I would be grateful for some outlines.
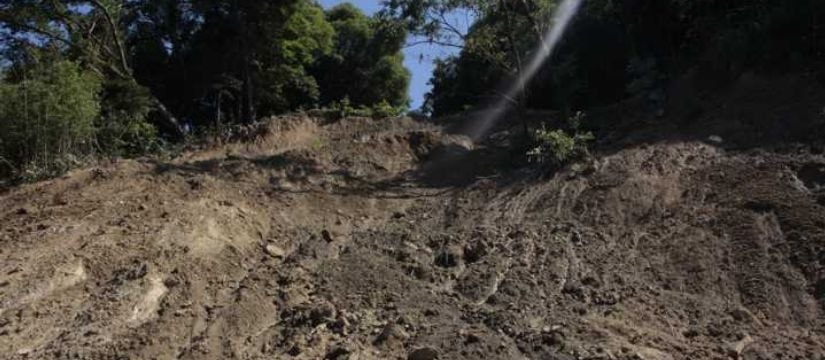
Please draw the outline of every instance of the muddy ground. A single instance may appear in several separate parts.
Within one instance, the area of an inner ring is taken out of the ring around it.
[[[825,157],[814,152],[725,149],[716,138],[624,144],[545,177],[503,161],[506,152],[492,144],[473,145],[460,136],[443,134],[439,128],[406,119],[384,120],[348,119],[330,125],[299,116],[277,118],[245,140],[185,155],[174,161],[126,160],[72,172],[62,178],[12,189],[0,198],[0,359],[412,359],[825,359]]]

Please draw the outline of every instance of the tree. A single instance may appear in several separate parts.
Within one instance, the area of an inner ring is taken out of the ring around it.
[[[401,50],[406,38],[406,32],[400,23],[383,19],[368,17],[351,4],[347,3],[331,8],[325,16],[336,32],[332,53],[321,57],[314,68],[313,73],[320,85],[321,103],[327,105],[348,99],[354,107],[369,107],[384,103],[397,108],[406,107],[409,101],[407,94],[411,73],[403,66],[403,55]]]
[[[95,122],[100,111],[98,95],[100,88],[99,78],[93,74],[82,70],[76,63],[63,60],[57,60],[43,63],[25,71],[22,81],[16,83],[0,82],[0,157],[6,166],[0,166],[0,176],[20,175],[25,168],[51,170],[68,156],[79,153],[87,153],[91,151],[96,129]]]
[[[128,51],[124,43],[123,35],[124,21],[132,10],[132,2],[111,0],[69,1],[20,0],[2,0],[0,4],[0,27],[4,28],[12,41],[34,44],[50,44],[61,48],[85,66],[104,78],[113,78],[134,83],[138,85],[129,62]],[[155,109],[171,130],[180,134],[183,130],[176,118],[158,98],[150,95]]]
[[[151,82],[154,90],[176,105],[176,110],[197,125],[230,122],[253,122],[260,113],[273,114],[315,104],[319,95],[318,85],[308,72],[309,68],[319,56],[330,51],[334,29],[325,20],[323,10],[310,0],[269,1],[205,0],[195,1],[166,0],[162,1],[145,1],[141,25],[129,35],[138,52],[139,68],[138,77]]]
[[[68,1],[23,0],[1,0],[0,5],[0,28],[4,28],[7,42],[26,43],[30,46],[49,46],[60,48],[63,52],[103,78],[130,82],[138,85],[129,62],[128,51],[124,43],[123,35],[124,21],[133,9],[132,2],[111,0]],[[176,118],[163,103],[150,94],[150,98],[156,110],[171,130],[179,134],[183,131]]]
[[[470,104],[476,104],[485,99],[506,96],[498,92],[504,79],[513,79],[522,71],[522,67],[539,42],[555,8],[556,0],[502,0],[496,1],[462,0],[391,0],[386,3],[384,15],[404,21],[412,33],[424,39],[409,45],[429,43],[461,48],[459,57],[438,61],[436,72],[431,82],[434,88],[425,100],[436,116],[449,112],[460,111]],[[455,13],[469,14],[475,21],[465,32],[455,20]],[[514,105],[521,107],[525,104],[527,88],[523,88],[514,99],[509,99]]]

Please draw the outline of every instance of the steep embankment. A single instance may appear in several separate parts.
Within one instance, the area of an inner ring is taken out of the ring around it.
[[[350,119],[328,126],[300,117],[275,119],[247,141],[187,155],[174,162],[128,161],[74,172],[62,178],[12,190],[0,198],[0,359],[388,359],[730,359],[821,359],[825,353],[825,159],[821,155],[731,151],[698,141],[651,142],[606,153],[545,180],[519,172],[495,173],[499,151],[472,147],[459,137],[443,136],[437,128],[402,119],[381,121]]]

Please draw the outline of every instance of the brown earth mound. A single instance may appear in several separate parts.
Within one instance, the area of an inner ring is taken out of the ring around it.
[[[0,197],[0,359],[791,359],[825,359],[825,159],[820,155],[729,151],[695,141],[654,142],[600,155],[544,180],[518,172],[496,173],[498,153],[407,119],[384,120],[350,119],[327,125],[298,117],[273,119],[268,128],[249,133],[245,141],[187,155],[173,162],[125,161],[75,172],[56,180],[20,187]]]

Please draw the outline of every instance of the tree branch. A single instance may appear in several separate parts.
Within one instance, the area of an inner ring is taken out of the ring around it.
[[[91,0],[90,3],[91,3],[102,12],[110,28],[110,31],[114,41],[115,45],[118,49],[121,65],[123,69],[127,74],[131,74],[132,72],[127,60],[126,53],[125,49],[121,41],[117,28],[117,26],[111,13],[99,0]]]
[[[14,28],[19,28],[25,32],[37,34],[59,42],[63,43],[68,46],[72,46],[73,44],[70,40],[60,36],[60,35],[51,31],[34,26],[35,25],[30,25],[24,22],[19,22],[13,19],[9,19],[4,16],[0,16],[0,23],[5,23],[10,25]]]
[[[443,12],[439,13],[440,22],[439,20],[440,25],[444,27],[450,32],[454,34],[463,41],[465,40],[467,35],[464,33],[460,31],[447,20]]]
[[[428,39],[426,40],[415,41],[407,44],[403,48],[408,48],[416,46],[425,44],[442,46],[456,48],[460,49],[464,49],[466,46],[447,42],[432,39]]]

